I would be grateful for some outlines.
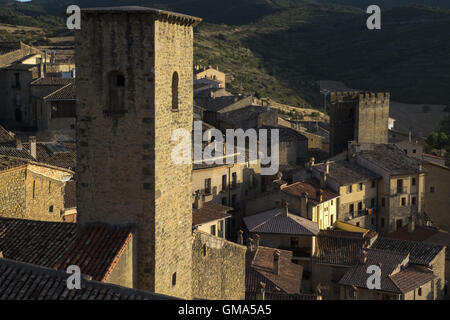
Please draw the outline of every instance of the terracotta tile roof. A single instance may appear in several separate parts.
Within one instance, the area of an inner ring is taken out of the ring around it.
[[[49,100],[76,100],[75,87],[74,83],[69,83],[69,84],[53,92],[44,98],[44,99]]]
[[[286,193],[297,197],[301,197],[303,193],[306,193],[309,201],[317,205],[317,204],[325,202],[338,197],[338,195],[327,188],[323,189],[312,181],[308,182],[297,182],[293,184],[287,186],[281,189],[282,191]],[[322,192],[322,201],[320,201],[319,192]]]
[[[421,170],[421,161],[407,156],[406,154],[395,145],[389,144],[383,145],[376,145],[373,150],[365,150],[360,152],[359,156],[394,175],[409,174],[416,174],[420,172],[424,172],[423,167]]]
[[[428,244],[428,243],[412,241],[402,240],[383,238],[378,238],[371,247],[373,249],[386,250],[395,252],[399,252],[410,253],[410,262],[419,265],[428,266],[437,255],[445,248],[441,245]]]
[[[281,234],[296,235],[313,236],[319,234],[319,228],[317,223],[294,214],[288,213],[286,217],[283,212],[283,208],[277,208],[243,218],[244,222],[248,229],[251,233],[270,233]]]
[[[291,294],[280,292],[277,293],[273,292],[268,292],[270,293],[265,293],[265,300],[268,301],[273,301],[294,300],[303,300],[308,301],[321,300],[320,297],[315,294],[309,294],[303,293],[295,294]],[[246,292],[246,300],[257,300],[257,292]]]
[[[389,276],[393,282],[399,289],[402,293],[406,293],[411,291],[431,281],[437,277],[431,271],[415,266],[409,266],[405,269],[396,274]]]
[[[8,147],[0,146],[0,155],[9,157],[18,158],[25,160],[35,161],[35,160],[31,155],[28,150],[24,148],[20,149],[20,150],[14,147]]]
[[[192,225],[197,226],[209,222],[213,221],[227,218],[232,216],[228,212],[234,209],[233,208],[225,206],[211,202],[204,203],[200,209],[192,209]]]
[[[67,148],[67,152],[63,152],[53,153],[48,149],[47,144],[49,143],[37,143],[36,151],[37,153],[37,157],[36,161],[52,165],[58,167],[74,170],[76,166],[76,151],[70,143],[60,143]],[[29,143],[23,143],[23,147],[29,151]]]
[[[362,249],[369,246],[371,241],[377,238],[376,234],[369,233],[365,235],[360,233],[356,233],[343,231],[325,230],[321,230],[317,238],[317,247],[314,256],[314,260],[319,263],[324,263],[342,265],[353,265],[359,263]]]
[[[157,300],[176,299],[174,298],[157,294],[94,281],[81,279],[81,290],[69,290],[67,287],[67,280],[69,276],[65,271],[58,271],[43,267],[25,263],[0,258],[0,300]]]
[[[450,250],[450,234],[444,231],[434,228],[430,227],[416,226],[414,232],[408,232],[408,224],[400,229],[387,235],[386,234],[386,238],[393,239],[415,241],[422,242],[437,245],[441,245],[446,246],[446,255],[449,256]]]
[[[13,142],[15,141],[14,134],[5,129],[4,127],[0,125],[0,143],[8,143]]]
[[[92,276],[93,280],[102,281],[106,279],[120,256],[124,247],[134,231],[134,226],[117,226],[102,224],[88,224],[83,226],[71,223],[58,223],[4,218],[0,218],[0,250],[5,258],[57,269],[64,269],[71,264],[78,264],[84,274]]]
[[[409,260],[409,253],[394,252],[382,250],[375,250],[369,249],[367,252],[367,261],[365,264],[359,263],[349,269],[339,282],[339,284],[358,287],[367,289],[367,281],[368,277],[367,268],[372,265],[376,265],[380,267],[381,271],[381,282],[380,280],[381,289],[379,290],[397,293],[401,293],[400,289],[395,284],[390,277],[401,266],[406,266]]]
[[[65,209],[74,208],[77,206],[76,187],[76,181],[72,180],[68,181],[65,185],[64,196],[64,205]]]
[[[302,266],[292,263],[292,251],[282,250],[259,246],[256,250],[252,251],[248,250],[246,256],[246,292],[253,294],[259,290],[261,281],[266,284],[265,290],[267,294],[271,292],[277,293],[279,292],[291,294],[296,294],[300,293],[303,270]],[[274,274],[274,252],[277,250],[280,252],[279,265],[279,274]]]
[[[329,163],[329,171],[328,176],[334,180],[341,185],[346,185],[352,183],[352,184],[380,178],[379,175],[354,163],[347,161],[337,161]],[[326,172],[326,166],[325,162],[320,164],[316,164],[313,168],[313,170],[317,170],[319,172]]]
[[[51,77],[47,77],[45,78],[40,78],[35,80],[31,82],[31,85],[38,86],[65,86],[76,81],[72,78],[63,78]]]
[[[0,155],[0,171],[7,170],[12,168],[21,166],[27,164],[28,162],[21,159],[3,156]]]

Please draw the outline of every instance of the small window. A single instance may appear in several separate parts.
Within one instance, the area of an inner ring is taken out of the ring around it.
[[[435,187],[430,187],[430,192],[433,193],[435,192]]]
[[[358,211],[361,211],[363,206],[361,201],[360,203],[359,201],[358,206]]]
[[[226,197],[222,197],[221,201],[222,205],[224,205],[225,207],[226,203],[226,199],[227,201]]]
[[[413,154],[416,154],[417,152],[417,150],[415,149],[413,149]]]
[[[53,213],[54,207],[52,204],[49,208],[49,213]]]
[[[359,186],[359,191],[362,191],[363,189],[363,183],[360,183]]]
[[[125,85],[125,79],[124,75],[120,74],[119,74],[117,75],[116,76],[116,86],[119,87],[124,87]]]
[[[233,173],[232,174],[232,186],[234,189],[237,185],[237,173],[235,172]]]
[[[202,249],[203,253],[203,256],[206,256],[207,252],[206,244],[203,244],[203,251]]]
[[[299,239],[297,238],[292,237],[291,239],[290,237],[290,243],[291,247],[298,247],[299,245]]]
[[[386,202],[385,198],[382,198],[382,205],[381,203],[382,207],[385,207],[386,203]]]
[[[211,235],[216,236],[216,225],[212,225],[210,228],[210,231]]]
[[[331,201],[331,205],[335,204],[334,203],[332,199]]]
[[[422,288],[418,288],[418,296],[422,296]]]
[[[206,195],[210,195],[211,193],[211,179],[209,178],[207,179],[205,179],[205,193]]]
[[[172,278],[172,287],[176,286],[176,273],[177,272],[173,273]]]
[[[397,230],[401,229],[403,225],[403,221],[402,219],[398,219],[396,222],[396,230]]]
[[[401,200],[401,204],[402,206],[406,206],[406,198],[402,197]]]
[[[225,191],[227,187],[227,175],[222,175],[222,191]]]
[[[33,194],[32,192],[33,199],[35,199],[35,195],[37,194],[35,194],[36,186],[36,182],[37,181],[33,180]]]
[[[349,185],[348,188],[348,193],[352,193],[352,185]]]
[[[376,180],[372,180],[371,185],[372,188],[375,188],[376,186]]]
[[[358,227],[360,227],[360,222],[357,222],[356,225]]]
[[[354,212],[354,204],[350,204],[349,209],[350,214],[353,214]]]
[[[412,197],[411,200],[412,205],[416,205],[416,197]]]
[[[174,72],[172,78],[172,111],[178,111],[179,109],[179,77],[177,72]]]
[[[386,227],[385,226],[385,219],[383,218],[382,217],[380,221],[381,227],[382,228]]]
[[[412,185],[415,186],[416,186],[416,178],[412,178]]]

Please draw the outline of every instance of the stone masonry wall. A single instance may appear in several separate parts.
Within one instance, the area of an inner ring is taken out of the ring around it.
[[[192,282],[193,298],[227,300],[241,300],[245,299],[245,261],[246,247],[200,232],[195,232],[194,237],[192,256],[193,268],[193,278]]]
[[[25,187],[26,167],[19,168],[15,168],[7,171],[0,172],[0,217],[17,218],[24,218],[24,214],[26,209],[25,192]]]

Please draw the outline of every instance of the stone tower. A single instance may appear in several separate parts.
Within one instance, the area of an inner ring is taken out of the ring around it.
[[[388,129],[389,115],[390,93],[364,93],[356,92],[332,92],[330,96],[330,121],[331,125],[330,138],[330,151],[331,155],[335,155],[347,150],[349,140],[359,143],[388,144]]]
[[[77,99],[77,181],[79,223],[102,222],[115,224],[134,223],[137,227],[137,234],[135,243],[137,274],[135,286],[141,289],[183,298],[191,299],[192,244],[191,164],[181,165],[172,163],[171,150],[178,142],[170,142],[173,130],[183,128],[192,133],[193,113],[193,28],[201,19],[175,13],[141,7],[115,7],[108,8],[82,9],[81,30],[76,31]]]

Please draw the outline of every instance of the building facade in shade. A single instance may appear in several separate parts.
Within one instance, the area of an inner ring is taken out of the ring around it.
[[[77,96],[78,100],[77,119],[78,222],[82,223],[100,221],[117,224],[137,223],[138,267],[137,288],[183,298],[191,298],[192,245],[191,164],[175,164],[171,158],[171,152],[178,142],[171,140],[172,132],[178,128],[192,132],[193,104],[193,28],[202,19],[141,7],[82,9],[82,29],[76,33]]]
[[[331,126],[330,139],[330,151],[332,156],[340,153],[346,151],[348,142],[353,141],[360,143],[367,143],[384,144],[388,143],[389,106],[390,102],[390,93],[364,93],[355,91],[353,92],[333,92],[330,96],[330,122]]]

